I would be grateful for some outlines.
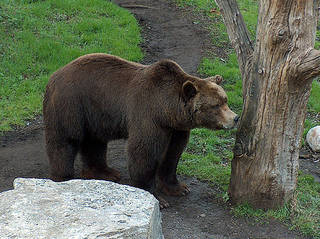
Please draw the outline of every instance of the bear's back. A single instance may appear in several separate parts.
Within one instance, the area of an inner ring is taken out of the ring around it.
[[[130,82],[140,70],[146,66],[136,63],[127,61],[118,57],[105,54],[89,54],[78,58],[53,73],[48,84],[44,99],[44,106],[43,108],[45,120],[47,125],[58,125],[69,131],[75,131],[80,130],[85,126],[93,134],[98,135],[107,131],[112,134],[114,138],[126,136],[126,111],[127,89]]]

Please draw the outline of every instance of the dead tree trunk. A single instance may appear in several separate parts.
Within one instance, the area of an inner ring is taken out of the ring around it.
[[[320,75],[320,52],[313,49],[319,10],[319,0],[260,0],[259,13],[255,45],[251,43],[248,32],[235,0],[216,0],[225,22],[229,36],[238,57],[239,65],[243,81],[243,93],[244,101],[242,117],[237,133],[232,164],[232,172],[229,190],[229,195],[232,203],[240,203],[247,202],[257,208],[274,208],[282,205],[292,199],[297,182],[299,149],[304,126],[307,102],[310,94],[312,80],[315,76]]]

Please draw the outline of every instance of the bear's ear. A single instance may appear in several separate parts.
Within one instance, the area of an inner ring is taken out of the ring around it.
[[[186,81],[183,85],[182,87],[183,97],[185,101],[189,101],[192,98],[197,94],[197,89],[195,85],[190,81]]]
[[[220,85],[223,81],[223,77],[219,75],[214,75],[216,76],[206,78],[203,80],[207,80],[212,82],[218,85]]]

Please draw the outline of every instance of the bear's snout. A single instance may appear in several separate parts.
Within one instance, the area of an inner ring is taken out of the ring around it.
[[[232,129],[236,127],[237,127],[238,122],[240,117],[235,113],[227,107],[227,110],[225,111],[224,118],[225,119],[223,125],[223,129],[228,130],[228,129]]]
[[[237,125],[240,118],[237,114],[234,119],[235,124]]]

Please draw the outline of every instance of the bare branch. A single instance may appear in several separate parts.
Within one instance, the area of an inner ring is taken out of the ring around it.
[[[249,57],[250,57],[254,50],[254,48],[250,39],[249,33],[245,24],[242,16],[239,10],[236,0],[215,0],[215,1],[219,7],[223,17],[231,43],[235,50],[238,58],[239,66],[242,76],[243,76],[245,71],[245,67],[248,62]]]
[[[307,53],[300,58],[302,60],[298,63],[297,70],[299,77],[297,78],[307,80],[315,77],[320,75],[320,51],[315,49],[310,49],[306,52]]]

